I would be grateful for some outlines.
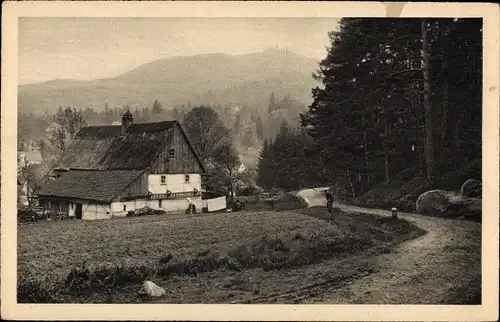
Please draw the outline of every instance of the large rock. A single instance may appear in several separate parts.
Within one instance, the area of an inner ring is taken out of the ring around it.
[[[469,179],[465,181],[461,187],[460,192],[461,196],[466,197],[481,197],[482,193],[482,189],[481,182],[477,180],[473,179]]]
[[[420,195],[416,203],[416,209],[418,213],[422,214],[435,215],[449,217],[456,217],[463,216],[480,217],[482,212],[482,206],[481,199],[477,198],[469,198],[446,191],[442,190],[431,190]]]
[[[439,214],[445,212],[450,205],[449,196],[447,192],[442,190],[432,190],[422,193],[418,198],[416,202],[416,211],[421,214]]]
[[[166,294],[166,290],[160,287],[154,283],[150,281],[145,281],[143,284],[141,293],[145,293],[147,296],[152,297],[160,297]]]

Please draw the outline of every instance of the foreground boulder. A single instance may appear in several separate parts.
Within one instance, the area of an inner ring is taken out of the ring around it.
[[[469,198],[446,191],[442,190],[433,190],[422,193],[416,201],[416,209],[418,213],[422,214],[449,217],[458,217],[462,216],[469,217],[480,217],[482,212],[482,206],[481,199],[477,198]]]
[[[166,294],[165,290],[154,283],[150,281],[145,281],[143,284],[142,288],[141,293],[145,294],[150,297],[160,297]]]
[[[477,180],[473,179],[469,179],[465,181],[461,187],[460,191],[460,195],[464,197],[481,197],[482,193],[482,191],[481,182]]]
[[[449,197],[447,192],[442,190],[432,190],[423,193],[419,196],[416,202],[416,211],[421,214],[433,214],[433,215],[442,213],[446,211],[450,204]]]

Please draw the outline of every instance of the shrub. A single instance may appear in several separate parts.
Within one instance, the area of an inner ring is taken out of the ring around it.
[[[67,302],[61,294],[62,284],[52,281],[45,277],[45,278],[30,276],[24,276],[20,275],[18,279],[17,294],[17,303],[58,303]]]
[[[34,211],[29,209],[27,210],[19,210],[18,213],[18,221],[24,222],[25,221],[37,221],[38,219],[38,214]]]
[[[118,285],[122,285],[130,283],[139,283],[150,277],[155,275],[155,268],[146,263],[140,262],[125,261],[117,264],[108,262],[96,263],[82,263],[73,267],[67,277],[65,282],[65,286],[70,292],[83,293],[89,293]]]
[[[138,216],[157,215],[161,215],[166,214],[166,211],[162,210],[157,210],[146,206],[146,207],[141,208],[134,210],[128,211],[126,215],[126,216],[131,217]]]
[[[243,245],[229,252],[228,256],[233,259],[242,267],[250,268],[257,267],[267,270],[277,269],[312,264],[328,257],[335,256],[342,256],[373,245],[373,242],[368,234],[365,236],[360,236],[358,232],[352,231],[345,235],[341,234],[339,235],[331,231],[326,230],[324,231],[298,231],[291,233],[274,236],[265,236],[256,240],[248,245]]]
[[[162,276],[169,276],[174,274],[179,275],[195,275],[199,273],[207,272],[215,270],[225,266],[228,262],[226,257],[215,253],[211,253],[209,250],[199,251],[196,255],[189,255],[179,258],[174,258],[169,254],[160,258],[160,266],[158,269],[158,274]]]

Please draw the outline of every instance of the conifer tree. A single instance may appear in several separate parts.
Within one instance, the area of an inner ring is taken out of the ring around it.
[[[151,111],[152,115],[158,116],[159,115],[163,113],[163,109],[162,105],[157,101],[159,100],[155,100]]]
[[[345,177],[353,195],[381,181],[390,182],[396,173],[406,168],[424,165],[429,185],[435,188],[434,178],[456,166],[457,159],[451,155],[464,159],[477,157],[480,152],[481,78],[481,21],[476,19],[360,19],[345,18],[341,20],[340,30],[329,34],[331,45],[315,76],[324,86],[313,89],[313,101],[307,112],[301,115],[302,124],[318,146],[324,164],[329,170]],[[432,151],[437,144],[444,147],[439,151]],[[462,122],[467,116],[471,122]],[[471,55],[461,55],[465,51]],[[468,149],[460,148],[466,144]],[[422,155],[426,156],[424,163]]]
[[[257,171],[258,175],[257,180],[257,184],[264,189],[268,189],[272,188],[274,179],[273,176],[272,160],[271,147],[272,144],[266,139],[263,144],[263,146],[260,152],[259,157],[257,164]]]

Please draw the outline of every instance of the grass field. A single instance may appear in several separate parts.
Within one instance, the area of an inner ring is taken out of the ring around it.
[[[324,208],[301,211],[231,213],[192,215],[154,216],[116,219],[104,221],[65,221],[18,225],[18,302],[132,302],[141,300],[137,297],[138,284],[145,279],[150,279],[160,284],[178,282],[183,291],[164,300],[183,303],[196,302],[224,302],[234,298],[233,285],[237,290],[241,283],[236,281],[234,274],[276,274],[275,281],[281,280],[278,275],[333,259],[340,260],[369,249],[388,251],[389,247],[403,240],[423,234],[423,231],[403,220],[382,219],[370,216],[340,215],[333,218],[327,215]],[[220,295],[185,291],[194,279],[205,285],[207,279],[219,281],[217,285],[226,285]],[[252,294],[259,293],[255,285],[248,291]]]

